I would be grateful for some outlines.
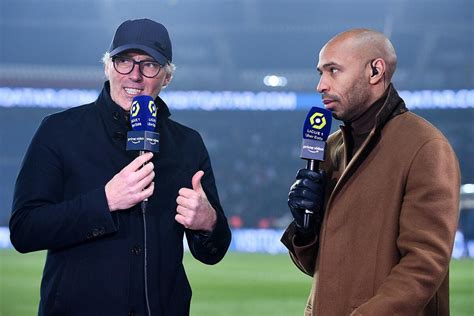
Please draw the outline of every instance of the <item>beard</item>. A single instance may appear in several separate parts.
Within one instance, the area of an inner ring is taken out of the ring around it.
[[[346,122],[352,122],[356,120],[363,115],[370,106],[370,104],[367,104],[370,97],[369,86],[365,79],[363,75],[355,80],[352,86],[348,90],[346,94],[345,100],[345,105],[340,113],[333,113],[333,117],[339,120]]]

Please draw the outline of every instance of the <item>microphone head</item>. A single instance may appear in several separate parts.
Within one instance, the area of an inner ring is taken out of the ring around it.
[[[130,120],[133,131],[148,131],[153,132],[156,126],[157,108],[152,97],[145,95],[141,95],[133,98],[130,113]]]
[[[126,149],[133,151],[144,151],[159,152],[159,133],[155,132],[157,112],[157,108],[152,97],[144,95],[133,97],[130,113],[130,121],[133,129],[127,133],[127,142]]]
[[[303,133],[302,146],[300,154],[300,158],[306,159],[324,161],[324,152],[327,138],[330,134],[332,119],[332,114],[330,111],[320,107],[312,107],[308,113],[303,128]]]

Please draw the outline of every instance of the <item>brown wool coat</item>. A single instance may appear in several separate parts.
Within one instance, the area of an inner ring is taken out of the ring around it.
[[[308,245],[296,246],[294,242],[295,228],[292,223],[281,238],[296,265],[304,272],[315,278],[304,315],[330,316],[335,315],[449,315],[449,292],[448,269],[458,218],[460,176],[457,159],[449,143],[439,131],[423,119],[405,109],[404,102],[391,85],[385,104],[377,115],[375,127],[348,165],[343,132],[339,131],[333,134],[328,141],[326,159],[322,166],[328,177],[324,219],[319,237]]]

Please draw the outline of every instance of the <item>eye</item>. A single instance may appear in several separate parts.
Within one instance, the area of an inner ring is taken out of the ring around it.
[[[116,63],[119,64],[127,64],[131,63],[131,60],[125,57],[116,57],[115,60]]]
[[[152,69],[156,69],[160,68],[160,65],[158,63],[152,62],[144,62],[143,65],[144,68]]]
[[[330,69],[329,67],[329,71],[333,74],[337,73],[337,72],[340,70],[335,67],[331,67]]]

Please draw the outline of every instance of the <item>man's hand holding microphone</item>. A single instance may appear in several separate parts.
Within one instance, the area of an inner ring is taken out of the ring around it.
[[[292,214],[297,230],[304,241],[305,240],[312,239],[319,230],[323,215],[323,209],[325,186],[326,182],[324,172],[320,171],[314,171],[306,169],[300,169],[296,176],[296,180],[291,187],[288,198],[288,204]],[[305,224],[305,215],[309,211],[313,213],[306,225]]]
[[[317,107],[312,107],[308,113],[303,128],[303,134],[300,158],[307,160],[307,168],[299,170],[296,176],[296,180],[291,187],[288,198],[288,204],[293,217],[297,232],[297,243],[301,243],[305,244],[311,241],[319,232],[323,217],[323,209],[326,181],[324,171],[319,170],[319,162],[324,161],[325,153],[326,141],[330,133],[332,118],[331,112],[323,108]]]
[[[153,180],[155,176],[154,170],[154,166],[151,160],[153,153],[148,152],[135,158],[130,164],[125,167],[110,180],[105,187],[106,196],[110,212],[114,211],[127,209],[137,204],[150,197],[154,191],[154,184]]]

